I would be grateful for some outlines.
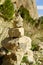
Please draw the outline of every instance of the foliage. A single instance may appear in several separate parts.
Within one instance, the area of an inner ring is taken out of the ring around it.
[[[4,18],[9,20],[13,17],[14,11],[14,7],[12,2],[10,1],[12,0],[5,0],[4,4],[2,5],[0,5],[0,11],[4,17]]]
[[[22,60],[22,62],[26,63],[30,63],[29,62],[27,58],[27,56],[24,56]]]
[[[34,23],[34,21],[32,17],[30,15],[28,10],[22,6],[21,6],[18,11],[20,13],[21,17],[27,21],[32,22],[30,23]]]
[[[33,42],[35,41],[32,41],[32,46],[31,50],[34,51],[38,51],[39,50],[39,46],[37,42],[36,44],[37,41]]]

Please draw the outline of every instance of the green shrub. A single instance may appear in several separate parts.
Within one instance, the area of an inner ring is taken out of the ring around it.
[[[14,7],[12,2],[10,1],[12,0],[5,0],[4,4],[2,5],[0,5],[0,11],[3,15],[4,18],[9,20],[13,17],[14,11]]]
[[[32,46],[31,50],[34,51],[38,51],[39,50],[39,46],[37,41],[32,41]]]
[[[23,63],[29,63],[28,58],[28,56],[24,56],[22,60]]]
[[[31,17],[28,10],[22,6],[21,6],[18,11],[20,13],[21,17],[27,21],[32,23],[33,25],[34,21],[32,17]]]

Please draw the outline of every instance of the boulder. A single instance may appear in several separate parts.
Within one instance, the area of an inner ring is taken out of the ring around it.
[[[20,65],[21,62],[24,55],[31,47],[31,39],[29,37],[23,36],[25,37],[21,37],[19,40],[19,47],[20,47],[15,53],[17,57],[17,63],[14,65]],[[26,41],[25,42],[25,40],[26,40]]]
[[[6,49],[10,51],[11,51],[11,53],[15,54],[17,58],[16,64],[14,61],[14,65],[20,65],[21,62],[24,55],[31,47],[31,39],[29,37],[23,36],[22,37],[14,39],[6,39],[2,41],[2,46]]]
[[[30,50],[31,46],[31,39],[29,37],[23,36],[22,37],[14,39],[10,38],[7,38],[2,41],[2,46],[6,49],[14,51],[15,50],[20,49],[24,52],[26,48],[27,52],[29,48]]]
[[[17,38],[23,36],[24,36],[24,28],[20,27],[22,28],[13,28],[9,29],[9,37],[13,37]]]

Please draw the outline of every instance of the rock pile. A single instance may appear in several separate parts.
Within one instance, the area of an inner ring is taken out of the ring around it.
[[[0,61],[1,65],[20,65],[21,62],[24,55],[27,54],[29,62],[34,62],[33,54],[32,51],[30,50],[31,49],[31,39],[29,37],[26,36],[24,36],[24,28],[23,28],[23,22],[22,23],[23,19],[20,17],[20,15],[16,18],[16,20],[14,21],[13,25],[14,27],[13,28],[10,28],[8,27],[8,31],[7,31],[7,34],[8,36],[6,36],[6,38],[1,41],[2,47],[0,48],[0,58],[4,57],[3,58],[2,61]],[[7,35],[5,34],[5,35]],[[15,25],[15,26],[14,25]],[[1,60],[1,59],[0,60]]]

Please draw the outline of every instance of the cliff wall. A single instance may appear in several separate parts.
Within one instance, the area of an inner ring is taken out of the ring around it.
[[[22,5],[29,10],[31,17],[34,19],[38,18],[38,13],[36,4],[36,0],[12,0],[12,2],[16,2],[18,8]]]

